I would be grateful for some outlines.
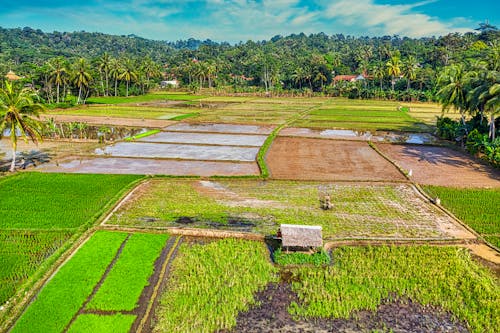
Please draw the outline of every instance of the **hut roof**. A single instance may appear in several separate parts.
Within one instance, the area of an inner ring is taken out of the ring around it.
[[[282,239],[282,246],[287,247],[320,247],[323,245],[322,236],[322,226],[293,225],[289,224],[281,224],[280,228]]]
[[[21,78],[12,71],[9,71],[5,76],[7,79],[12,80],[18,80]]]

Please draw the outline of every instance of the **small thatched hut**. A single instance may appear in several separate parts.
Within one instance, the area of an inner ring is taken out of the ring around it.
[[[10,71],[5,75],[5,79],[6,78],[11,81],[19,80],[21,77],[17,75],[12,71]]]
[[[280,228],[280,232],[282,241],[283,248],[319,248],[323,246],[322,235],[322,226],[295,225],[287,224],[281,224]]]

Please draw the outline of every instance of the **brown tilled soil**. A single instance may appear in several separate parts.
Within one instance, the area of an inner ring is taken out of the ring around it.
[[[399,165],[406,170],[412,170],[412,179],[416,182],[422,184],[431,185],[461,187],[500,187],[500,171],[477,162],[464,153],[455,150],[450,148],[433,146],[403,145],[393,144],[377,144],[378,149]]]
[[[382,157],[365,142],[328,140],[323,139],[277,137],[267,155],[266,161],[270,169],[271,177],[275,179],[283,179],[341,181],[347,180],[354,181],[403,181],[407,179],[394,166]]]
[[[386,303],[380,306],[376,312],[366,311],[357,311],[351,319],[323,319],[294,321],[286,309],[292,301],[298,302],[297,295],[292,291],[289,283],[282,282],[278,284],[270,284],[264,291],[257,294],[256,299],[259,305],[244,313],[240,313],[237,319],[237,326],[229,332],[264,332],[283,333],[288,332],[315,333],[338,332],[350,333],[359,332],[392,332],[397,333],[410,332],[414,333],[421,332],[452,332],[457,333],[468,332],[465,325],[452,319],[451,315],[433,307],[426,307],[408,300]]]

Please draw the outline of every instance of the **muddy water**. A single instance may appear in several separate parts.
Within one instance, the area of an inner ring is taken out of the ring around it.
[[[266,127],[250,125],[243,125],[221,124],[194,124],[180,123],[165,128],[165,130],[172,131],[200,132],[228,133],[245,134],[271,134],[273,127]]]
[[[168,143],[201,144],[221,145],[242,146],[251,146],[260,147],[266,139],[266,135],[247,135],[225,134],[199,133],[171,132],[162,132],[154,135],[142,138],[136,141],[145,142]]]
[[[250,162],[255,161],[259,148],[254,148],[223,146],[204,146],[184,144],[164,144],[140,142],[119,142],[117,144],[100,149],[96,149],[95,153],[98,155],[104,155],[116,157],[156,158],[186,159],[212,161],[235,161]]]
[[[178,176],[187,175],[209,176],[220,175],[232,175],[236,176],[249,175],[259,175],[259,169],[256,163],[245,163],[188,161],[166,160],[160,160],[133,158],[96,158],[92,159],[77,159],[70,161],[57,164],[49,164],[37,167],[37,170],[48,172],[83,173],[133,174],[143,174],[174,175]]]

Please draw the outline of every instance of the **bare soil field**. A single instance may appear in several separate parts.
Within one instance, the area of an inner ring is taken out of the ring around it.
[[[431,185],[461,187],[487,187],[489,188],[500,187],[500,171],[477,162],[464,153],[446,147],[428,146],[387,144],[377,144],[378,149],[399,165],[406,170],[412,170],[412,179],[419,184]]]
[[[404,181],[405,177],[390,163],[382,157],[365,142],[351,141],[341,141],[305,138],[292,138],[278,137],[272,145],[266,159],[272,178],[279,179],[316,180],[337,181]]]

